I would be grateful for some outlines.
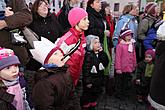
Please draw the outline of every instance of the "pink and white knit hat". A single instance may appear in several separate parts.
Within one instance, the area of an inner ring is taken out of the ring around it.
[[[18,58],[14,53],[13,50],[9,49],[3,48],[0,47],[0,70],[1,70],[6,67],[16,64],[20,64],[20,62]]]
[[[129,29],[127,28],[122,30],[121,30],[120,34],[120,38],[125,39],[126,36],[131,35],[134,33]]]

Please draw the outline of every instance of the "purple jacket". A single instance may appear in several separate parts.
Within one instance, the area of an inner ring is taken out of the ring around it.
[[[133,47],[133,52],[129,52],[128,49],[128,45],[130,44],[127,44],[119,43],[116,48],[115,63],[115,69],[117,70],[121,70],[123,72],[133,72],[135,70],[136,64],[136,54],[134,45]]]

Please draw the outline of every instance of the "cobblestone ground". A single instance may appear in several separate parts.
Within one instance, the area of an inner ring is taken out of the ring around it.
[[[147,110],[147,108],[146,104],[142,103],[144,104],[141,104],[137,102],[134,94],[132,94],[126,98],[121,100],[114,97],[114,94],[113,96],[109,96],[105,94],[102,94],[99,99],[98,102],[97,110]]]
[[[114,95],[110,96],[109,96],[104,93],[101,95],[100,96],[98,100],[98,105],[96,109],[97,110],[147,110],[147,104],[145,103],[138,103],[136,100],[136,96],[135,91],[133,86],[132,88],[129,92],[129,96],[124,99],[120,100],[122,99],[117,99]],[[80,85],[78,89],[79,93],[79,96],[82,92],[82,88]]]

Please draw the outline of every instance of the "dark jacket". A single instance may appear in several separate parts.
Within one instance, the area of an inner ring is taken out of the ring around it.
[[[99,70],[99,64],[102,63],[105,69],[105,66],[106,68],[109,62],[108,57],[104,51],[102,51],[97,54],[96,55],[93,51],[90,51],[86,52],[84,60],[83,68],[82,72],[83,76],[83,84],[85,88],[86,86],[86,85],[90,84],[94,85],[91,87],[95,90],[92,92],[98,92],[98,90],[96,89],[100,88],[100,87],[103,82],[104,70]],[[91,70],[93,66],[95,66],[97,71],[97,73],[91,73]]]
[[[156,62],[153,75],[152,77],[150,89],[150,95],[152,99],[153,100],[159,104],[163,105],[164,107],[165,105],[165,90],[164,86],[165,82],[165,71],[164,73],[165,67],[165,56],[164,58],[165,54],[165,42],[158,42],[156,49]]]
[[[62,67],[60,68],[48,69],[40,70],[36,75],[36,83],[33,90],[33,97],[34,105],[36,110],[74,110],[80,110],[79,101],[79,99],[78,101],[76,95],[74,92],[74,86],[72,80],[70,76],[66,71],[67,70],[66,67]]]
[[[139,63],[138,63],[136,71],[136,79],[140,79],[140,84],[141,86],[145,86],[150,84],[151,77],[145,77],[145,73],[147,64],[144,60],[142,61]]]
[[[58,38],[62,36],[63,32],[62,26],[59,23],[57,19],[57,16],[55,14],[51,14],[49,13],[45,18],[40,16],[37,14],[38,15],[33,14],[33,21],[28,27],[31,29],[41,38],[41,36],[46,38],[54,43],[57,39]]]
[[[87,7],[87,10],[89,22],[89,26],[87,31],[85,31],[85,35],[87,36],[88,35],[95,35],[99,37],[100,41],[100,43],[104,44],[103,43],[103,40],[105,27],[104,24],[102,15],[98,12],[96,11],[91,7]]]
[[[14,50],[15,53],[18,57],[21,63],[21,64],[25,64],[27,63],[29,58],[28,55],[28,54],[25,47],[24,46],[20,46],[12,45],[11,42],[11,37],[9,32],[11,29],[20,28],[25,26],[31,23],[32,19],[31,13],[30,12],[26,6],[26,4],[24,0],[9,0],[8,4],[6,5],[12,8],[12,11],[14,11],[14,14],[8,17],[7,17],[4,19],[8,26],[7,28],[3,29],[0,30],[0,46],[3,47],[9,48]]]
[[[12,103],[14,99],[14,95],[7,93],[5,88],[1,87],[0,90],[0,110],[16,110],[16,108],[10,103]]]
[[[68,15],[69,11],[73,8],[71,7],[67,4],[68,5],[64,5],[60,10],[57,15],[58,16],[58,20],[59,22],[62,26],[64,30],[69,30],[67,29],[71,28],[71,26],[68,20]]]

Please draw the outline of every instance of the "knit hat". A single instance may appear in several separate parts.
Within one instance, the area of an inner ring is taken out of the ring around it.
[[[87,13],[84,9],[76,7],[74,8],[72,8],[69,12],[68,16],[68,20],[71,26],[72,27],[76,26],[80,21],[82,19],[87,16],[89,15]]]
[[[94,35],[90,35],[86,36],[87,47],[86,45],[87,49],[88,50],[90,51],[93,50],[93,43],[94,39],[99,39],[99,37]]]
[[[153,49],[148,49],[145,53],[146,56],[148,54],[152,56],[152,59],[156,58],[155,57],[155,51],[151,50]]]
[[[157,5],[158,4],[154,2],[150,2],[146,5],[145,9],[145,13],[149,14],[150,15],[151,15],[155,14],[155,8]]]
[[[9,49],[1,48],[0,46],[0,70],[1,70],[6,67],[16,64],[20,64],[20,62],[17,56],[15,55],[14,54],[13,50]]]
[[[126,36],[131,35],[133,34],[132,30],[131,30],[127,28],[122,30],[121,29],[120,36],[122,39],[125,39]]]

